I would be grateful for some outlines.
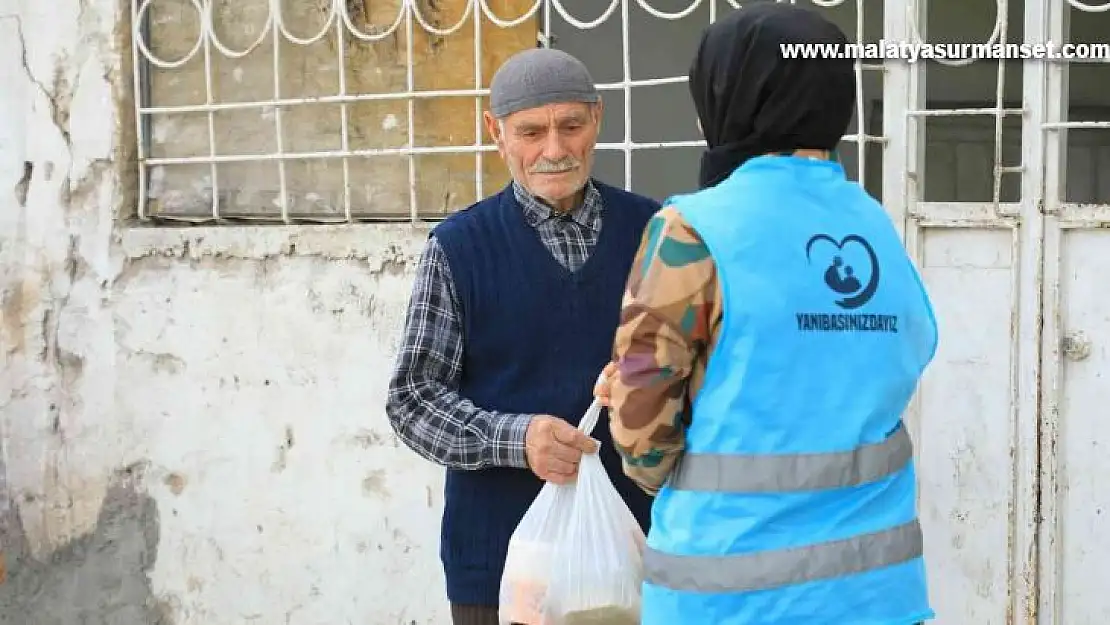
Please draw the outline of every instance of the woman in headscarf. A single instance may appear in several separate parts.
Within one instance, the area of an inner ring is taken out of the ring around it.
[[[910,625],[934,618],[927,595],[911,442],[900,418],[937,346],[937,330],[929,297],[884,208],[847,176],[831,155],[849,125],[856,97],[852,59],[782,57],[780,43],[847,44],[844,34],[819,14],[786,4],[762,3],[746,6],[706,29],[690,72],[690,88],[706,143],[697,193],[671,198],[648,226],[629,280],[609,378],[595,392],[610,405],[612,434],[624,460],[625,472],[655,498],[645,563],[642,624],[649,625]]]

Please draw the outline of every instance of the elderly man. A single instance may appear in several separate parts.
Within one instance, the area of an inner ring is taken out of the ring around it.
[[[493,77],[486,124],[514,180],[503,191],[451,216],[432,231],[419,264],[406,321],[405,336],[390,386],[387,413],[397,436],[421,456],[447,468],[440,551],[455,625],[498,625],[499,589],[509,538],[545,480],[564,484],[574,479],[582,453],[594,453],[597,444],[574,427],[591,402],[593,383],[609,359],[619,318],[622,292],[645,225],[659,207],[655,201],[603,184],[589,176],[602,115],[602,101],[585,66],[565,52],[534,48],[511,57]],[[603,464],[635,516],[647,532],[650,501],[622,472],[605,423],[595,431]]]

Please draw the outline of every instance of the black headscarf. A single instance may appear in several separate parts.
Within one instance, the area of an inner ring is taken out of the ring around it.
[[[855,99],[854,61],[846,58],[784,58],[779,45],[792,43],[847,44],[845,33],[816,12],[787,4],[763,2],[747,5],[708,27],[703,35],[689,74],[689,87],[708,147],[702,158],[699,180],[702,189],[719,183],[751,157],[769,153],[792,152],[798,149],[833,150],[850,125]]]

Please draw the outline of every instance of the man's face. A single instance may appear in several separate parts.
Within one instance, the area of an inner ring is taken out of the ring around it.
[[[487,126],[513,178],[531,193],[558,210],[569,210],[577,194],[585,185],[592,169],[594,151],[600,127],[602,107],[600,102],[596,104],[578,103],[556,103],[516,112],[498,121],[487,112],[486,117]]]

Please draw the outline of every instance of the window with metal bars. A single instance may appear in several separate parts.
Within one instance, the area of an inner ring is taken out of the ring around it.
[[[607,104],[596,169],[598,178],[661,199],[694,186],[700,145],[684,78],[699,32],[705,24],[740,4],[735,0],[225,0],[131,0],[141,182],[140,218],[198,223],[261,223],[435,220],[500,188],[509,178],[481,123],[485,89],[496,67],[512,53],[536,45],[558,46],[584,59],[600,85]],[[891,60],[859,62],[859,109],[839,154],[849,174],[899,212],[903,199],[914,201],[918,214],[951,202],[1012,204],[1021,200],[1024,146],[1022,120],[1044,111],[1041,127],[1055,167],[1067,169],[1070,203],[1110,202],[1110,184],[1100,182],[1104,148],[1098,111],[1110,103],[1097,78],[1065,80],[1097,70],[1093,63],[1046,63],[1053,86],[1071,91],[1072,114],[1045,99],[1023,101],[1023,78],[1030,61],[920,62],[914,68]],[[942,41],[1006,43],[1023,40],[1024,3],[1004,0],[972,8],[954,0],[924,3],[852,0],[798,0],[828,13],[857,43]],[[1061,0],[1079,17],[1057,27],[1060,42],[1098,43],[1097,7],[1078,8],[1078,0]],[[897,81],[919,73],[915,96]],[[891,191],[914,182],[913,197]],[[1074,146],[1054,151],[1049,144],[1059,139]],[[924,150],[920,163],[906,159],[916,149]],[[1072,167],[1061,167],[1070,153]]]
[[[740,4],[735,0],[316,0],[307,2],[267,0],[131,0],[141,189],[138,216],[144,220],[196,223],[265,223],[435,220],[505,185],[509,178],[480,122],[489,78],[505,57],[532,45],[553,45],[577,54],[590,67],[607,103],[596,176],[660,199],[693,186],[701,142],[686,91],[686,71],[701,27]],[[852,130],[842,153],[846,167],[862,180],[868,168],[876,175],[882,139],[876,129]],[[860,63],[860,114],[878,100],[882,65]],[[817,5],[840,12],[846,31],[864,40],[863,12],[848,13],[863,0],[818,0]],[[872,21],[870,40],[878,39],[882,22]]]

